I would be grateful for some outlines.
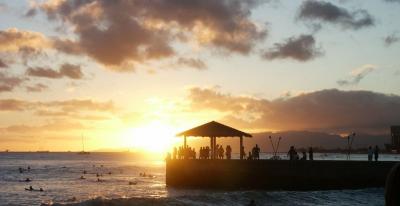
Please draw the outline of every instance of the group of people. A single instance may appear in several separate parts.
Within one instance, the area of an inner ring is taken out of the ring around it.
[[[188,147],[182,147],[182,146],[178,148],[174,147],[172,157],[174,159],[196,159],[196,152],[194,148]],[[225,149],[224,149],[222,145],[217,144],[214,150],[215,158],[218,159],[224,159],[224,155],[226,159],[231,159],[232,155],[232,149],[230,145],[227,145]],[[211,159],[212,151],[211,147],[205,146],[207,147],[200,147],[199,154],[199,159]]]
[[[296,150],[294,146],[291,146],[287,154],[289,156],[289,160],[307,160],[307,154],[306,151],[302,151],[302,155],[301,159],[300,157]],[[308,158],[309,160],[313,160],[313,151],[312,147],[310,147],[308,152],[309,154],[309,158]]]
[[[260,148],[257,143],[252,149],[253,150],[249,151],[247,158],[249,160],[259,160],[260,158]],[[245,154],[244,151],[243,151],[242,150],[243,154]],[[244,150],[244,148],[242,149]]]
[[[195,148],[188,147],[184,147],[180,146],[178,150],[175,146],[173,152],[173,159],[196,159],[196,153]]]
[[[375,162],[376,161],[378,161],[379,155],[379,146],[378,148],[377,144],[373,150],[371,146],[369,146],[368,151],[368,161],[372,161],[374,155]]]

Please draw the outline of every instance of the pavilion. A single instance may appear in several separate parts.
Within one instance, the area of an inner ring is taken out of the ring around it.
[[[201,125],[180,133],[175,136],[183,136],[184,138],[184,149],[185,147],[186,149],[187,145],[186,137],[210,137],[210,139],[211,159],[215,159],[215,154],[214,154],[216,143],[216,138],[219,137],[239,137],[240,139],[240,150],[239,148],[240,153],[243,153],[241,149],[243,145],[243,137],[251,137],[253,136],[249,134],[228,126],[217,122],[216,121],[212,121],[205,124]],[[240,154],[240,158],[241,160],[244,154]]]

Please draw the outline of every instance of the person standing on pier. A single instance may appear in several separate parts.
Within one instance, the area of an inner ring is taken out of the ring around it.
[[[376,144],[374,151],[374,157],[375,161],[378,161],[379,155],[379,148]]]
[[[227,145],[226,150],[226,159],[230,160],[231,158],[231,154],[232,150],[230,146],[231,145]]]
[[[371,147],[372,146],[369,146],[368,151],[368,161],[372,161],[373,151]]]
[[[294,148],[294,146],[291,146],[289,152],[288,150],[288,155],[290,160],[295,160],[296,158],[297,153]]]
[[[174,160],[177,159],[177,149],[178,148],[174,147],[173,152],[173,158]]]
[[[313,148],[311,147],[309,147],[309,160],[313,160]]]

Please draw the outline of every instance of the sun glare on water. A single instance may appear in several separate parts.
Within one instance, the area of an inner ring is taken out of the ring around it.
[[[159,122],[152,122],[152,123],[138,127],[128,129],[124,132],[123,137],[123,141],[127,144],[126,146],[131,148],[135,150],[158,153],[164,153],[168,152],[176,140],[175,136],[175,132],[173,128],[167,125],[163,124]]]

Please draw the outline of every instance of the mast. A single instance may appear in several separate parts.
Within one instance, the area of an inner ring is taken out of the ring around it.
[[[84,151],[84,145],[83,134],[81,134],[82,148],[83,153]]]

